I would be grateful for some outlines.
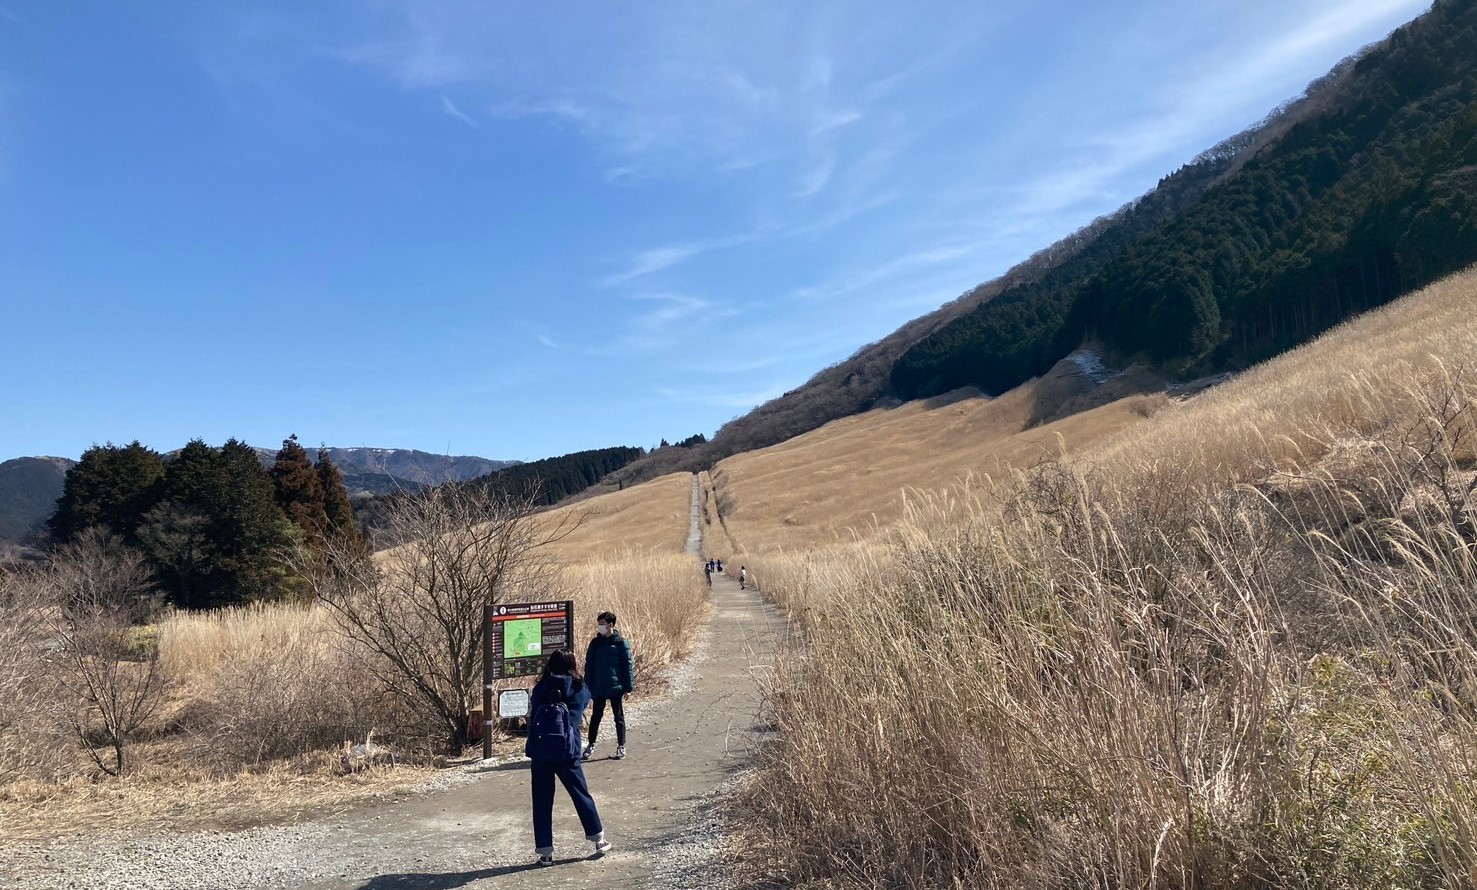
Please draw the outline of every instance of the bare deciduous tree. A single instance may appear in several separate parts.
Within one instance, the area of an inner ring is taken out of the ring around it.
[[[102,529],[89,528],[57,553],[51,565],[32,578],[51,607],[46,609],[54,643],[50,665],[56,678],[77,705],[65,708],[65,718],[101,770],[115,776],[127,770],[126,748],[141,726],[155,712],[163,698],[165,679],[158,664],[158,648],[140,632],[138,625],[153,618],[160,604],[145,557]],[[98,748],[112,749],[111,764]]]
[[[375,654],[370,667],[383,687],[428,714],[444,731],[450,751],[457,752],[467,741],[467,721],[472,705],[479,700],[483,605],[519,593],[548,599],[559,582],[555,565],[545,556],[544,546],[569,534],[578,524],[578,518],[538,517],[533,496],[515,497],[474,485],[445,485],[420,494],[392,499],[387,508],[379,538],[395,546],[374,556],[365,558],[352,541],[328,541],[328,564],[337,568],[330,573],[303,571],[312,581],[317,597],[336,614],[343,632]]]

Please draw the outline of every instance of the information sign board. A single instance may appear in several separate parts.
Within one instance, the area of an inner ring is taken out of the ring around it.
[[[571,630],[573,626],[573,601],[554,601],[538,603],[500,604],[492,608],[490,636],[486,643],[489,648],[493,680],[533,676],[540,673],[548,656],[557,650],[569,647]]]
[[[528,690],[522,689],[501,690],[498,697],[498,715],[500,719],[509,719],[527,716],[529,712],[530,696]]]

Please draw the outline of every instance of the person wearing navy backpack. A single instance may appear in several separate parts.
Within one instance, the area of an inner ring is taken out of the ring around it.
[[[602,823],[582,769],[580,727],[584,710],[592,698],[580,675],[574,653],[560,649],[550,656],[530,696],[529,729],[525,752],[531,761],[533,822],[538,866],[554,865],[552,815],[556,776],[569,793],[588,840],[593,842],[596,855],[605,853],[612,845],[605,839]]]

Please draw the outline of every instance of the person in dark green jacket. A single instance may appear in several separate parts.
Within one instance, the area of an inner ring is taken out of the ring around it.
[[[583,753],[583,759],[589,760],[593,753],[606,703],[611,705],[617,736],[617,746],[614,760],[626,757],[626,726],[624,716],[624,696],[633,692],[633,661],[629,643],[616,628],[616,614],[606,611],[597,616],[598,634],[590,641],[585,660],[586,671],[585,681],[593,697],[593,707],[589,723],[588,744]]]

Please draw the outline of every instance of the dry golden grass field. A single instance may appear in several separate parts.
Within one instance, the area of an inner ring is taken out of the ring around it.
[[[803,550],[864,537],[903,518],[909,498],[960,487],[968,480],[974,493],[1044,460],[1065,457],[1103,467],[1122,464],[1171,466],[1218,483],[1249,478],[1268,464],[1291,459],[1316,445],[1328,423],[1345,423],[1366,431],[1387,421],[1391,399],[1400,399],[1411,381],[1449,364],[1476,361],[1477,275],[1469,271],[1332,331],[1318,340],[1181,402],[1152,394],[1135,394],[1043,425],[1030,426],[1043,401],[1070,398],[1050,376],[990,399],[969,390],[842,419],[776,446],[731,457],[703,476],[709,549],[756,554],[782,550]],[[652,532],[631,528],[630,534],[646,538]],[[1139,375],[1134,382],[1147,388],[1151,380]]]
[[[624,490],[599,495],[551,510],[544,521],[553,522],[579,519],[578,528],[551,548],[560,560],[570,564],[598,562],[622,553],[665,554],[684,553],[690,522],[691,474],[673,473]]]
[[[1136,394],[1041,426],[1030,425],[1045,401],[1059,402],[1075,394],[1062,379],[1063,367],[1052,374],[992,399],[970,390],[839,420],[779,445],[723,460],[707,478],[710,505],[716,502],[729,540],[736,553],[760,553],[783,549],[804,549],[865,536],[902,518],[910,493],[956,487],[971,477],[978,487],[1036,463],[1103,442],[1142,420],[1165,402],[1162,396]],[[1130,372],[1130,391],[1149,384],[1148,376]]]
[[[744,799],[761,878],[777,885],[878,886],[1452,887],[1477,885],[1477,488],[1477,273],[1467,271],[1356,320],[1223,385],[1067,448],[1074,457],[1001,478],[995,488],[917,497],[900,522],[863,541],[749,557],[764,591],[799,621],[793,657],[782,661],[771,695],[776,737]]]
[[[1168,469],[1211,486],[1261,477],[1273,466],[1285,469],[1309,466],[1324,455],[1339,438],[1370,434],[1403,417],[1420,413],[1413,401],[1418,390],[1477,369],[1477,270],[1467,270],[1338,327],[1314,341],[1253,368],[1200,395],[1158,413],[1151,422],[1133,426],[1091,448],[1075,449],[1094,466],[1136,473]]]

